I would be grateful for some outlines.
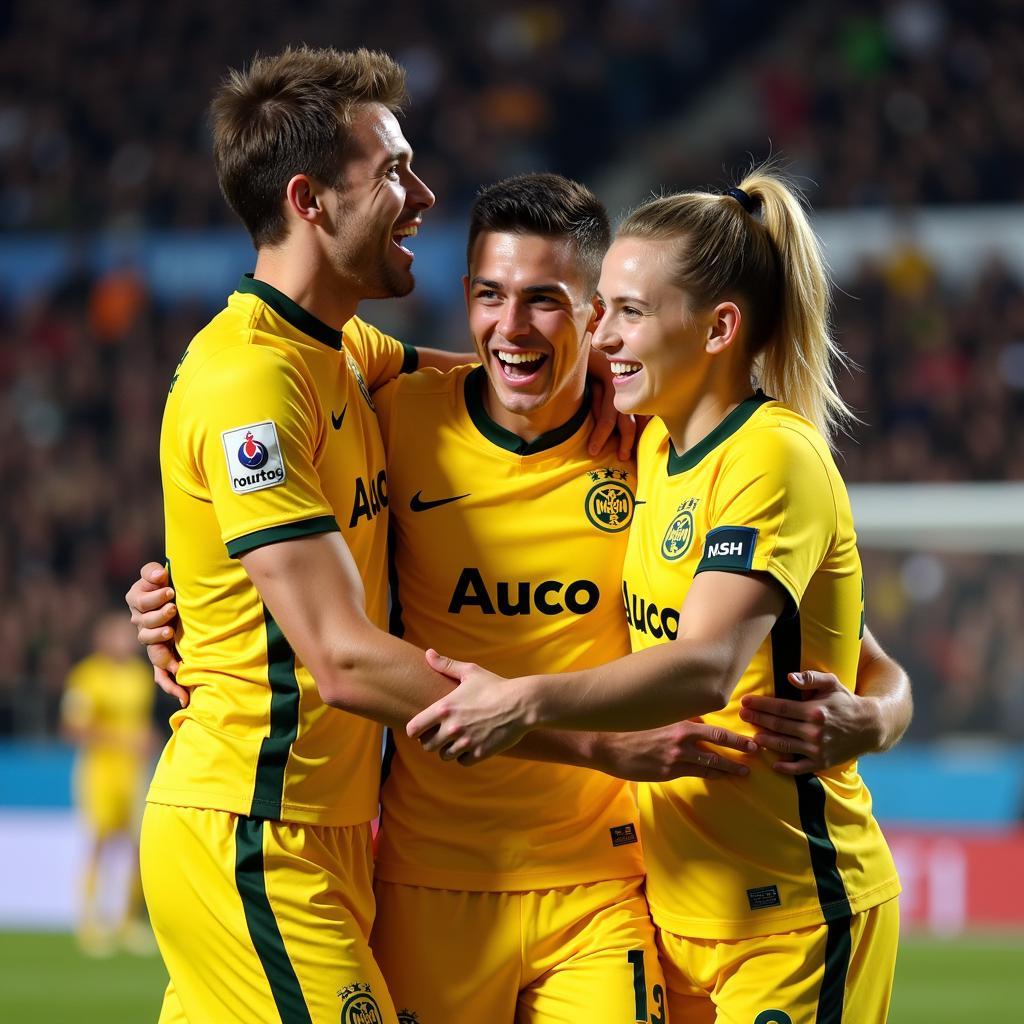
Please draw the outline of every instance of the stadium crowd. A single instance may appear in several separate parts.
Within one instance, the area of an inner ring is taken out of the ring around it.
[[[808,194],[815,206],[1012,201],[1024,197],[1024,85],[1017,71],[1024,61],[1024,33],[1011,3],[919,0],[770,5],[744,0],[699,5],[647,0],[490,5],[438,0],[384,22],[366,1],[341,5],[313,0],[281,20],[279,3],[253,3],[241,19],[232,7],[185,2],[150,8],[116,0],[63,6],[0,4],[0,232],[203,228],[235,222],[216,189],[203,110],[222,69],[297,40],[387,48],[407,67],[415,118],[416,166],[442,199],[436,215],[456,220],[479,185],[515,171],[547,168],[593,181],[600,166],[735,69],[754,76],[764,136],[813,182]],[[91,625],[108,604],[116,606],[142,561],[162,551],[162,525],[155,443],[167,384],[185,343],[211,312],[199,306],[162,308],[129,265],[96,276],[84,262],[25,306],[0,301],[0,482],[5,525],[0,538],[0,735],[52,734],[66,671],[88,648]],[[849,482],[1024,479],[1024,455],[1015,440],[1024,428],[1024,282],[995,260],[966,282],[945,282],[921,252],[908,247],[844,280],[836,317],[842,344],[862,370],[845,378],[845,394],[864,420],[842,444],[841,468]],[[886,647],[912,671],[918,696],[913,736],[990,729],[1024,737],[1024,639],[1013,615],[1024,603],[1019,560],[867,554],[869,620]],[[419,344],[462,347],[461,312],[437,311],[416,297],[404,300],[394,328]],[[720,180],[724,151],[695,159],[683,151],[664,181]]]
[[[234,223],[215,186],[204,110],[221,70],[294,41],[346,46],[354,40],[391,51],[409,70],[418,165],[443,202],[440,212],[462,214],[479,184],[519,171],[548,169],[586,180],[609,158],[689,107],[734,69],[754,74],[759,134],[807,177],[814,206],[1007,201],[1024,196],[1024,86],[1017,71],[1024,59],[1024,34],[1012,2],[968,3],[964,0],[874,0],[825,5],[727,0],[709,4],[646,0],[572,0],[554,5],[518,0],[502,6],[439,0],[404,9],[401,19],[379,19],[368,0],[340,5],[314,0],[280,18],[281,4],[250,4],[242,18],[235,7],[188,1],[148,8],[123,0],[93,2],[72,5],[0,4],[0,230],[88,229],[133,226],[186,228]],[[659,179],[680,184],[720,180],[723,159],[747,149],[750,141],[722,138],[722,146],[698,157],[685,146],[667,150]],[[131,54],[131,59],[110,61],[115,50]]]
[[[209,313],[198,307],[157,308],[143,282],[124,269],[96,278],[81,270],[72,273],[47,296],[7,316],[0,359],[0,486],[4,495],[5,527],[0,543],[0,734],[52,733],[66,670],[87,651],[92,623],[107,604],[116,607],[142,562],[162,550],[162,512],[155,444],[166,388],[185,343]],[[1024,432],[1024,283],[997,262],[986,267],[964,288],[949,288],[921,256],[901,255],[880,266],[864,266],[855,281],[848,282],[837,315],[842,343],[863,369],[846,377],[845,393],[864,420],[842,444],[841,467],[848,481],[1024,479],[1024,457],[1015,441]],[[959,730],[994,730],[1024,737],[1024,640],[1016,618],[1024,600],[1019,560],[866,553],[869,621],[886,647],[912,671],[917,689],[917,715],[910,734],[923,737]],[[986,331],[975,330],[983,308]],[[429,345],[445,339],[414,338]]]

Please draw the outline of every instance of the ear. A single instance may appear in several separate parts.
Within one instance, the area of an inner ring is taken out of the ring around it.
[[[286,201],[289,214],[301,220],[311,223],[316,221],[321,216],[322,211],[318,196],[319,189],[316,183],[309,176],[302,174],[297,174],[290,179],[286,187]]]
[[[738,336],[743,314],[737,304],[731,301],[718,303],[712,310],[705,347],[705,351],[711,355],[716,355],[727,350]]]
[[[470,279],[468,274],[462,276],[462,281],[464,292],[464,294],[467,310],[469,309],[470,299]]]

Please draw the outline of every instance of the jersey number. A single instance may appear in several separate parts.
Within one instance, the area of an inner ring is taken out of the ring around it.
[[[635,1021],[645,1024],[650,1020],[650,1024],[665,1024],[663,987],[657,983],[651,992],[658,1011],[648,1018],[647,991],[644,956],[643,950],[632,950],[627,953],[627,958],[633,969],[633,980],[635,1007]]]

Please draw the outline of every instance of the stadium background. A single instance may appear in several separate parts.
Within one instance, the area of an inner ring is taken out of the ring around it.
[[[898,1022],[1004,1019],[1021,1005],[1024,934],[1024,431],[1024,12],[1015,0],[792,3],[627,0],[524,2],[327,3],[167,4],[81,1],[69,6],[0,1],[0,990],[0,1019],[11,1021],[152,1021],[163,981],[158,960],[80,960],[69,937],[81,838],[69,806],[70,751],[57,739],[57,708],[67,669],[88,651],[92,623],[108,605],[117,608],[141,561],[163,550],[156,442],[166,385],[185,343],[252,264],[251,248],[216,190],[203,108],[225,68],[291,43],[387,48],[408,68],[412,103],[407,125],[419,172],[439,196],[416,243],[418,290],[401,302],[367,304],[365,316],[408,342],[466,349],[461,291],[466,212],[477,186],[514,172],[548,169],[582,178],[617,211],[661,187],[724,186],[754,158],[780,154],[805,188],[841,288],[835,315],[841,343],[861,367],[842,386],[864,421],[843,444],[842,470],[854,494],[866,564],[868,623],[914,678],[916,717],[897,751],[862,763],[903,874],[905,935],[891,1020]]]

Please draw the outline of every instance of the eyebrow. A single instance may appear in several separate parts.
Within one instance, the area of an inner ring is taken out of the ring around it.
[[[637,296],[626,295],[616,296],[608,301],[599,291],[597,294],[599,299],[606,304],[610,301],[617,304],[628,303],[649,306],[650,302]]]
[[[380,163],[380,167],[385,167],[397,162],[401,162],[404,157],[411,164],[413,157],[413,152],[411,148],[403,148],[391,152],[382,159]]]
[[[566,285],[558,283],[548,283],[524,287],[522,291],[527,294],[545,294],[556,293],[566,298],[572,298]],[[499,282],[478,276],[474,276],[471,280],[471,287],[481,286],[496,290],[503,290],[505,286]]]

